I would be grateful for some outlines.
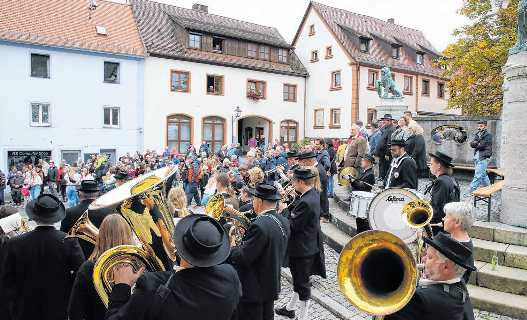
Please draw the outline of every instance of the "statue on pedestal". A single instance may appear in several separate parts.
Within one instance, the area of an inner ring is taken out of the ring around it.
[[[514,54],[518,53],[522,51],[527,51],[527,41],[526,43],[527,35],[527,0],[520,0],[518,7],[517,30],[517,41],[514,47],[509,49],[509,54]]]
[[[403,99],[404,97],[401,91],[397,87],[394,81],[393,81],[391,72],[388,67],[383,67],[381,70],[381,80],[375,80],[375,86],[377,90],[379,97],[385,99]],[[388,95],[391,90],[393,96],[389,97]],[[382,88],[384,88],[384,94],[382,94]]]

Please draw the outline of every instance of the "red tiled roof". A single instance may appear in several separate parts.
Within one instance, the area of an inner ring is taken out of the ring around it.
[[[97,0],[98,7],[91,13],[92,23],[88,22],[88,1],[82,0],[1,0],[0,5],[0,40],[42,44],[85,50],[108,52],[131,55],[146,55],[130,6],[107,1]],[[96,26],[102,26],[106,28],[107,35],[97,35]]]
[[[147,50],[151,54],[185,60],[258,70],[268,72],[303,76],[307,76],[307,72],[295,54],[291,54],[291,64],[277,63],[235,56],[185,48],[182,40],[176,28],[178,24],[182,27],[190,30],[207,32],[211,34],[246,40],[252,42],[272,45],[277,47],[290,48],[276,28],[269,27],[193,10],[147,0],[131,0],[131,5],[137,24],[138,28]]]
[[[394,69],[403,70],[436,77],[440,77],[442,70],[438,67],[433,65],[431,61],[441,56],[433,46],[426,38],[421,31],[405,27],[392,23],[371,17],[354,13],[315,2],[311,2],[306,12],[306,17],[312,5],[322,17],[350,56],[359,63],[382,67],[386,66]],[[346,33],[351,33],[361,37],[367,37],[373,39],[370,43],[370,53],[365,53],[361,52]],[[399,59],[395,59],[391,57],[391,53],[387,52],[382,46],[381,41],[402,45]],[[426,52],[423,65],[417,64],[414,57],[416,51]],[[300,28],[292,43],[295,43],[300,32]]]

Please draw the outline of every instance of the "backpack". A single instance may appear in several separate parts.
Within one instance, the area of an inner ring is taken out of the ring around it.
[[[198,174],[197,178],[193,181],[198,182],[203,176],[203,172],[202,174],[201,166],[198,166]],[[193,170],[195,169],[190,168],[188,171],[188,176],[186,180],[189,182],[191,182],[191,180],[194,174]]]
[[[449,202],[456,202],[460,201],[460,197],[461,195],[459,183],[453,178],[447,175],[447,176],[451,181],[454,185],[454,187],[450,193],[449,194]]]

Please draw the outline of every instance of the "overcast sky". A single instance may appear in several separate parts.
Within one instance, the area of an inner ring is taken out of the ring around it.
[[[335,7],[385,20],[389,18],[394,18],[396,24],[422,31],[437,50],[442,51],[450,44],[456,41],[451,35],[454,29],[469,23],[468,19],[455,13],[462,5],[463,0],[444,0],[440,1],[426,0],[319,0],[318,2]],[[190,9],[194,3],[208,5],[210,13],[277,28],[288,43],[292,41],[296,33],[310,0],[262,0],[258,1],[248,0],[243,1],[239,0],[155,0],[161,2]]]

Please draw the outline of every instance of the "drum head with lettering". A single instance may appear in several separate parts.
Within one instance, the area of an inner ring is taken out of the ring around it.
[[[368,211],[368,218],[371,229],[386,231],[394,234],[406,243],[410,243],[416,240],[417,236],[417,229],[411,228],[404,223],[401,214],[405,205],[411,201],[423,198],[417,192],[407,189],[395,189],[388,189],[378,194],[371,202]]]

